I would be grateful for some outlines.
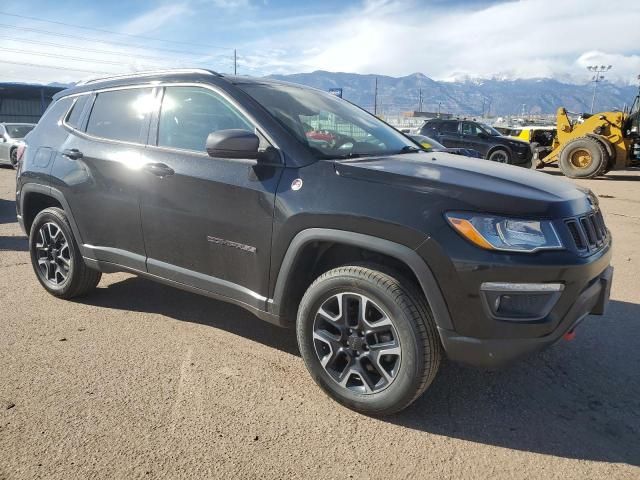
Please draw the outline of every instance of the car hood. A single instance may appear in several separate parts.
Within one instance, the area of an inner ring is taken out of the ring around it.
[[[520,147],[530,147],[530,143],[520,139],[513,137],[504,135],[500,136],[494,136],[490,138],[496,140],[500,143],[506,145],[517,145]]]
[[[551,175],[519,167],[465,157],[443,152],[430,152],[379,157],[370,157],[338,161],[335,165],[336,172],[342,176],[366,181],[391,184],[395,187],[423,191],[432,195],[434,201],[446,197],[448,204],[445,209],[457,208],[503,214],[527,216],[534,215],[552,218],[570,216],[591,210],[591,204],[587,194],[568,180],[557,178]]]

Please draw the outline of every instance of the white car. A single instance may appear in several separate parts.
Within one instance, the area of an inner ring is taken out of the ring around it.
[[[22,143],[24,138],[35,126],[35,124],[27,123],[0,123],[0,164],[8,164],[17,169],[17,154],[18,146]]]

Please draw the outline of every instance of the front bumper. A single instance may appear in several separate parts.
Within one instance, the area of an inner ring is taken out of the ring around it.
[[[566,333],[572,331],[588,314],[603,315],[609,299],[613,271],[613,267],[608,266],[603,272],[588,282],[586,286],[580,293],[570,308],[552,332],[542,337],[489,339],[462,336],[454,331],[439,328],[440,338],[450,360],[485,368],[495,368],[503,366],[534,352],[541,350],[555,343]]]

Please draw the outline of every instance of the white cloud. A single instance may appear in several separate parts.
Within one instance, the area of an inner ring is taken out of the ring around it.
[[[567,81],[587,82],[590,76],[585,67],[590,64],[614,65],[607,79],[633,83],[640,70],[640,35],[637,25],[640,14],[640,0],[610,0],[604,9],[601,0],[541,0],[458,2],[439,0],[363,0],[359,5],[328,10],[304,7],[292,9],[290,15],[275,15],[276,7],[252,0],[180,0],[176,3],[155,7],[117,27],[108,27],[123,33],[163,38],[181,42],[180,29],[190,28],[190,21],[204,22],[223,15],[211,16],[214,9],[224,11],[224,21],[211,24],[219,38],[211,43],[238,47],[240,73],[259,75],[317,70],[377,73],[398,76],[420,71],[435,79],[452,79],[465,76],[513,78],[551,77]],[[203,50],[183,45],[153,42],[110,34],[65,29],[61,26],[41,26],[65,34],[90,36],[108,43],[85,41],[16,28],[14,32],[0,33],[2,61],[40,65],[1,64],[0,81],[73,81],[102,72],[115,73],[144,69],[189,66],[213,66],[224,72],[232,71],[232,51],[213,48],[211,56],[194,53]],[[134,48],[131,44],[150,44],[148,49]],[[60,55],[80,57],[85,60],[62,59]],[[97,72],[70,71],[51,68],[55,67]],[[23,27],[33,27],[33,22],[23,21]],[[251,39],[241,43],[238,38]]]
[[[231,9],[235,9],[243,7],[250,7],[250,0],[210,0],[213,5],[219,8]]]
[[[302,45],[298,52],[289,51],[289,61],[309,69],[402,75],[418,71],[437,79],[449,79],[463,75],[486,77],[554,77],[565,80],[586,81],[589,77],[583,65],[586,54],[592,62],[610,62],[614,67],[609,74],[609,78],[625,82],[632,81],[640,71],[638,21],[640,14],[640,3],[634,0],[610,2],[604,9],[600,0],[523,0],[516,2],[500,3],[477,9],[448,9],[415,0],[395,1],[367,0],[362,6],[340,14],[334,23],[326,22],[321,25],[309,25],[257,43],[273,47],[284,45]]]
[[[165,5],[158,7],[135,18],[126,23],[121,29],[123,33],[139,35],[156,30],[170,22],[175,21],[178,17],[190,12],[189,7],[187,3],[174,3],[176,4]]]

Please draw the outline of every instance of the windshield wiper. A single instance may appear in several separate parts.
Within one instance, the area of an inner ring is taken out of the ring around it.
[[[350,153],[336,156],[332,156],[331,159],[348,159],[375,156],[379,154],[369,153],[356,153],[352,152]]]
[[[398,153],[398,154],[402,154],[420,152],[424,150],[420,148],[419,147],[407,145],[408,146],[404,146]]]

